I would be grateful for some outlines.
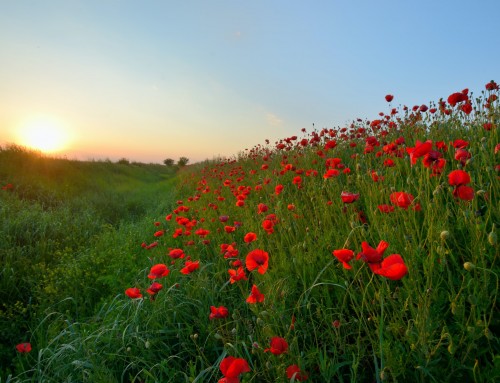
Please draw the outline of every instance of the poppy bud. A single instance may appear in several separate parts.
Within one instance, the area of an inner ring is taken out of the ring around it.
[[[441,240],[445,241],[446,240],[448,239],[450,234],[449,231],[445,231],[447,230],[443,231],[442,231],[440,235]]]
[[[465,262],[463,266],[464,266],[464,269],[468,270],[466,271],[471,271],[475,269],[475,265],[473,263],[469,262]]]
[[[488,236],[488,241],[493,247],[497,242],[497,237],[495,224],[493,224],[492,229]]]

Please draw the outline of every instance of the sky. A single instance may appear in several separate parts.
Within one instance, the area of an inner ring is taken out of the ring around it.
[[[385,94],[394,94],[393,106],[425,104],[466,88],[479,95],[489,80],[500,81],[500,34],[498,28],[499,0],[422,0],[417,2],[401,0],[333,0],[327,1],[281,0],[224,1],[212,0],[183,1],[91,0],[0,0],[0,145],[15,144],[35,147],[51,137],[56,143],[50,151],[53,155],[82,160],[127,158],[132,161],[161,163],[166,158],[188,157],[191,163],[218,157],[230,157],[260,144],[299,134],[301,129],[344,127],[357,118],[376,119],[379,112],[389,112]]]

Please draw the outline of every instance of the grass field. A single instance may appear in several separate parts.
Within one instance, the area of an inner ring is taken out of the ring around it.
[[[99,167],[75,163],[71,166],[90,166],[69,190],[68,205],[57,202],[65,190],[59,181],[57,192],[40,182],[39,175],[23,184],[0,173],[0,178],[17,186],[2,193],[2,223],[9,245],[1,244],[8,267],[3,267],[2,294],[18,297],[2,313],[2,342],[4,355],[25,341],[34,349],[17,351],[9,382],[299,382],[492,382],[500,380],[500,318],[498,309],[500,154],[498,86],[492,82],[478,96],[466,91],[451,93],[447,100],[409,108],[393,105],[388,95],[388,112],[374,120],[356,120],[349,126],[337,129],[303,130],[300,135],[257,146],[231,158],[195,164],[176,175],[172,182],[158,180],[159,173],[120,173],[118,165],[98,164],[112,173],[117,186],[123,176],[127,187],[113,186],[117,194],[98,182]],[[147,195],[138,194],[139,184],[149,184]],[[102,189],[105,202],[89,191]],[[42,194],[47,202],[29,196]],[[79,215],[73,212],[73,203],[80,207]],[[32,249],[30,257],[23,253],[25,247]],[[117,207],[125,209],[112,219]],[[135,177],[142,181],[130,188]],[[41,190],[31,194],[22,190]]]

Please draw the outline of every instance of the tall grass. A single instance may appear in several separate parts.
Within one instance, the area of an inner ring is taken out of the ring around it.
[[[18,355],[24,370],[13,381],[164,382],[224,382],[221,364],[229,356],[245,359],[251,371],[232,378],[244,382],[277,382],[305,380],[316,382],[450,382],[461,381],[494,382],[500,378],[498,247],[496,232],[500,219],[499,201],[498,106],[498,89],[492,89],[475,99],[470,95],[456,106],[441,102],[432,112],[418,106],[412,110],[402,109],[372,121],[357,121],[345,128],[304,131],[301,137],[289,137],[277,143],[258,146],[236,157],[192,166],[179,177],[177,188],[179,201],[174,209],[164,210],[143,249],[143,264],[127,287],[138,287],[143,297],[130,298],[117,289],[115,298],[104,303],[95,317],[85,321],[73,320],[71,315],[55,310],[31,330],[31,340],[37,352]],[[149,296],[151,267],[161,263],[169,267],[170,274],[156,279],[164,288]],[[268,270],[252,270],[249,253],[257,248],[269,253]],[[461,185],[451,185],[448,175],[456,169],[464,170],[471,180]],[[346,268],[331,252],[342,249],[351,249],[354,255]],[[399,253],[398,267],[381,276],[373,271],[395,257]],[[366,245],[376,248],[383,240],[389,244],[381,259],[376,262]],[[285,353],[272,352],[271,341],[275,336],[286,340],[288,347]],[[266,297],[260,303],[247,303],[253,285]],[[226,307],[229,314],[210,319],[211,308]],[[247,276],[231,284],[229,271],[238,269]],[[360,194],[351,202],[342,202],[341,192]],[[185,258],[168,257],[172,249],[183,249]],[[199,261],[199,268],[186,273],[187,261]],[[253,231],[257,240],[246,243],[245,236]],[[302,371],[297,376],[289,373],[294,365]]]

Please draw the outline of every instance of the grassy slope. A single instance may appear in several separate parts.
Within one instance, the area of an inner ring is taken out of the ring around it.
[[[115,164],[107,162],[82,162],[51,158],[17,147],[8,147],[0,150],[0,182],[2,186],[11,183],[14,188],[0,192],[0,257],[1,263],[0,302],[0,364],[8,372],[9,361],[15,354],[12,346],[29,337],[28,329],[49,313],[55,311],[68,312],[73,321],[93,314],[95,306],[103,299],[114,296],[118,288],[125,287],[136,274],[136,267],[142,263],[137,251],[147,229],[152,226],[154,217],[173,203],[172,181],[174,170],[160,165],[128,164]]]

